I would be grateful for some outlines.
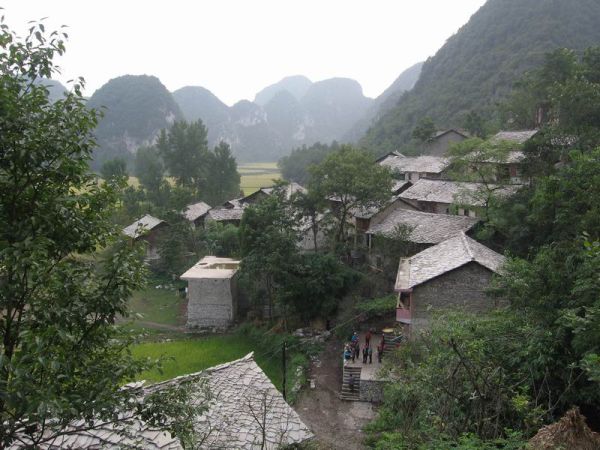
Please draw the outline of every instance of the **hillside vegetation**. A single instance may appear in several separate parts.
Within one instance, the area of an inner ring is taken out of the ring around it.
[[[514,83],[526,71],[540,65],[545,53],[560,47],[572,48],[579,51],[600,42],[600,2],[593,0],[489,0],[436,54],[425,62],[420,78],[412,91],[402,97],[396,105],[371,127],[362,140],[362,145],[380,154],[399,148],[410,139],[412,130],[419,120],[427,116],[433,119],[438,128],[455,127],[461,126],[467,113],[475,111],[487,118],[492,118],[495,104],[509,94]]]

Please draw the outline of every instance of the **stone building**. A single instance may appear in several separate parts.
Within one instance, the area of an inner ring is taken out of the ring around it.
[[[203,202],[198,202],[187,206],[183,212],[184,217],[195,227],[203,228],[205,219],[208,213],[211,208],[207,203]]]
[[[519,189],[517,185],[506,186],[490,184],[441,180],[421,179],[400,195],[401,198],[416,206],[423,211],[438,214],[450,214],[455,213],[466,216],[477,217],[481,209],[485,207],[489,195],[509,197]]]
[[[447,158],[436,156],[425,155],[413,157],[408,157],[401,155],[390,155],[379,163],[379,164],[385,167],[389,167],[397,178],[401,181],[409,181],[414,183],[421,178],[438,179],[446,178],[446,173],[451,161]]]
[[[287,403],[281,394],[254,360],[253,352],[241,359],[213,367],[197,373],[178,377],[149,387],[145,392],[152,393],[168,387],[186,382],[191,383],[193,404],[207,407],[194,421],[194,435],[199,444],[199,449],[212,449],[273,450],[281,448],[293,448],[314,438],[314,436],[298,415]]]
[[[469,134],[464,131],[455,129],[447,129],[449,130],[438,131],[425,145],[423,150],[425,154],[436,156],[445,156],[452,145],[463,141],[469,138]]]
[[[395,290],[398,294],[397,321],[403,325],[408,336],[414,336],[427,327],[431,314],[436,310],[448,308],[460,308],[469,312],[484,312],[498,306],[498,301],[490,298],[486,293],[493,275],[500,272],[506,258],[468,237],[463,232],[456,236],[427,249],[409,258],[401,258],[396,280]]]
[[[168,225],[166,222],[150,215],[146,215],[123,229],[123,233],[127,236],[135,240],[141,240],[145,241],[147,245],[146,252],[146,260],[156,260],[160,258],[158,250],[158,242],[163,231]]]
[[[188,281],[188,290],[187,319],[186,326],[190,328],[211,329],[225,329],[231,326],[237,316],[238,308],[238,300],[236,282],[236,275],[240,262],[229,258],[221,258],[213,256],[206,256],[182,275],[181,279]]]

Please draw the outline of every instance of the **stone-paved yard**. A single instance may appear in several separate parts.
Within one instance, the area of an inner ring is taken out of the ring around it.
[[[362,429],[375,415],[374,407],[370,403],[341,401],[339,397],[341,387],[342,373],[341,361],[342,357],[342,344],[333,337],[326,344],[326,348],[319,357],[320,364],[313,364],[310,376],[315,382],[315,389],[309,387],[303,391],[294,407],[304,422],[316,436],[321,448],[330,449],[357,450],[366,448],[362,443],[364,436]]]

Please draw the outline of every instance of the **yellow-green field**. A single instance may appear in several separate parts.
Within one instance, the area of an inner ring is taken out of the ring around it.
[[[276,162],[271,163],[255,163],[241,164],[238,166],[238,170],[241,176],[241,187],[245,195],[248,195],[256,191],[262,187],[269,187],[273,185],[275,180],[282,178]]]
[[[241,176],[241,188],[246,196],[263,187],[269,187],[273,185],[275,180],[282,178],[276,162],[270,162],[268,163],[256,163],[240,164],[238,167],[238,171]],[[136,177],[130,176],[128,181],[129,185],[137,188],[139,185],[139,181]],[[172,183],[172,179],[168,180]]]

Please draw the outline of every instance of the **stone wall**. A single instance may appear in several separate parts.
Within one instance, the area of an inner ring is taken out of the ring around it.
[[[445,308],[459,308],[472,313],[486,312],[498,306],[498,301],[487,296],[485,292],[489,286],[492,276],[492,272],[475,262],[471,262],[459,268],[449,272],[414,288],[412,295],[412,334],[413,338],[420,330],[426,328],[433,312]]]
[[[435,139],[431,142],[427,144],[424,154],[432,155],[437,156],[446,156],[450,146],[458,142],[465,140],[465,137],[453,131],[449,132]]]
[[[207,278],[203,279],[189,280],[188,285],[187,328],[208,328],[223,329],[229,327],[234,319],[236,310],[234,302],[235,281],[231,278]]]
[[[360,401],[363,401],[375,403],[381,403],[383,399],[384,388],[386,383],[385,381],[375,380],[360,380]]]

